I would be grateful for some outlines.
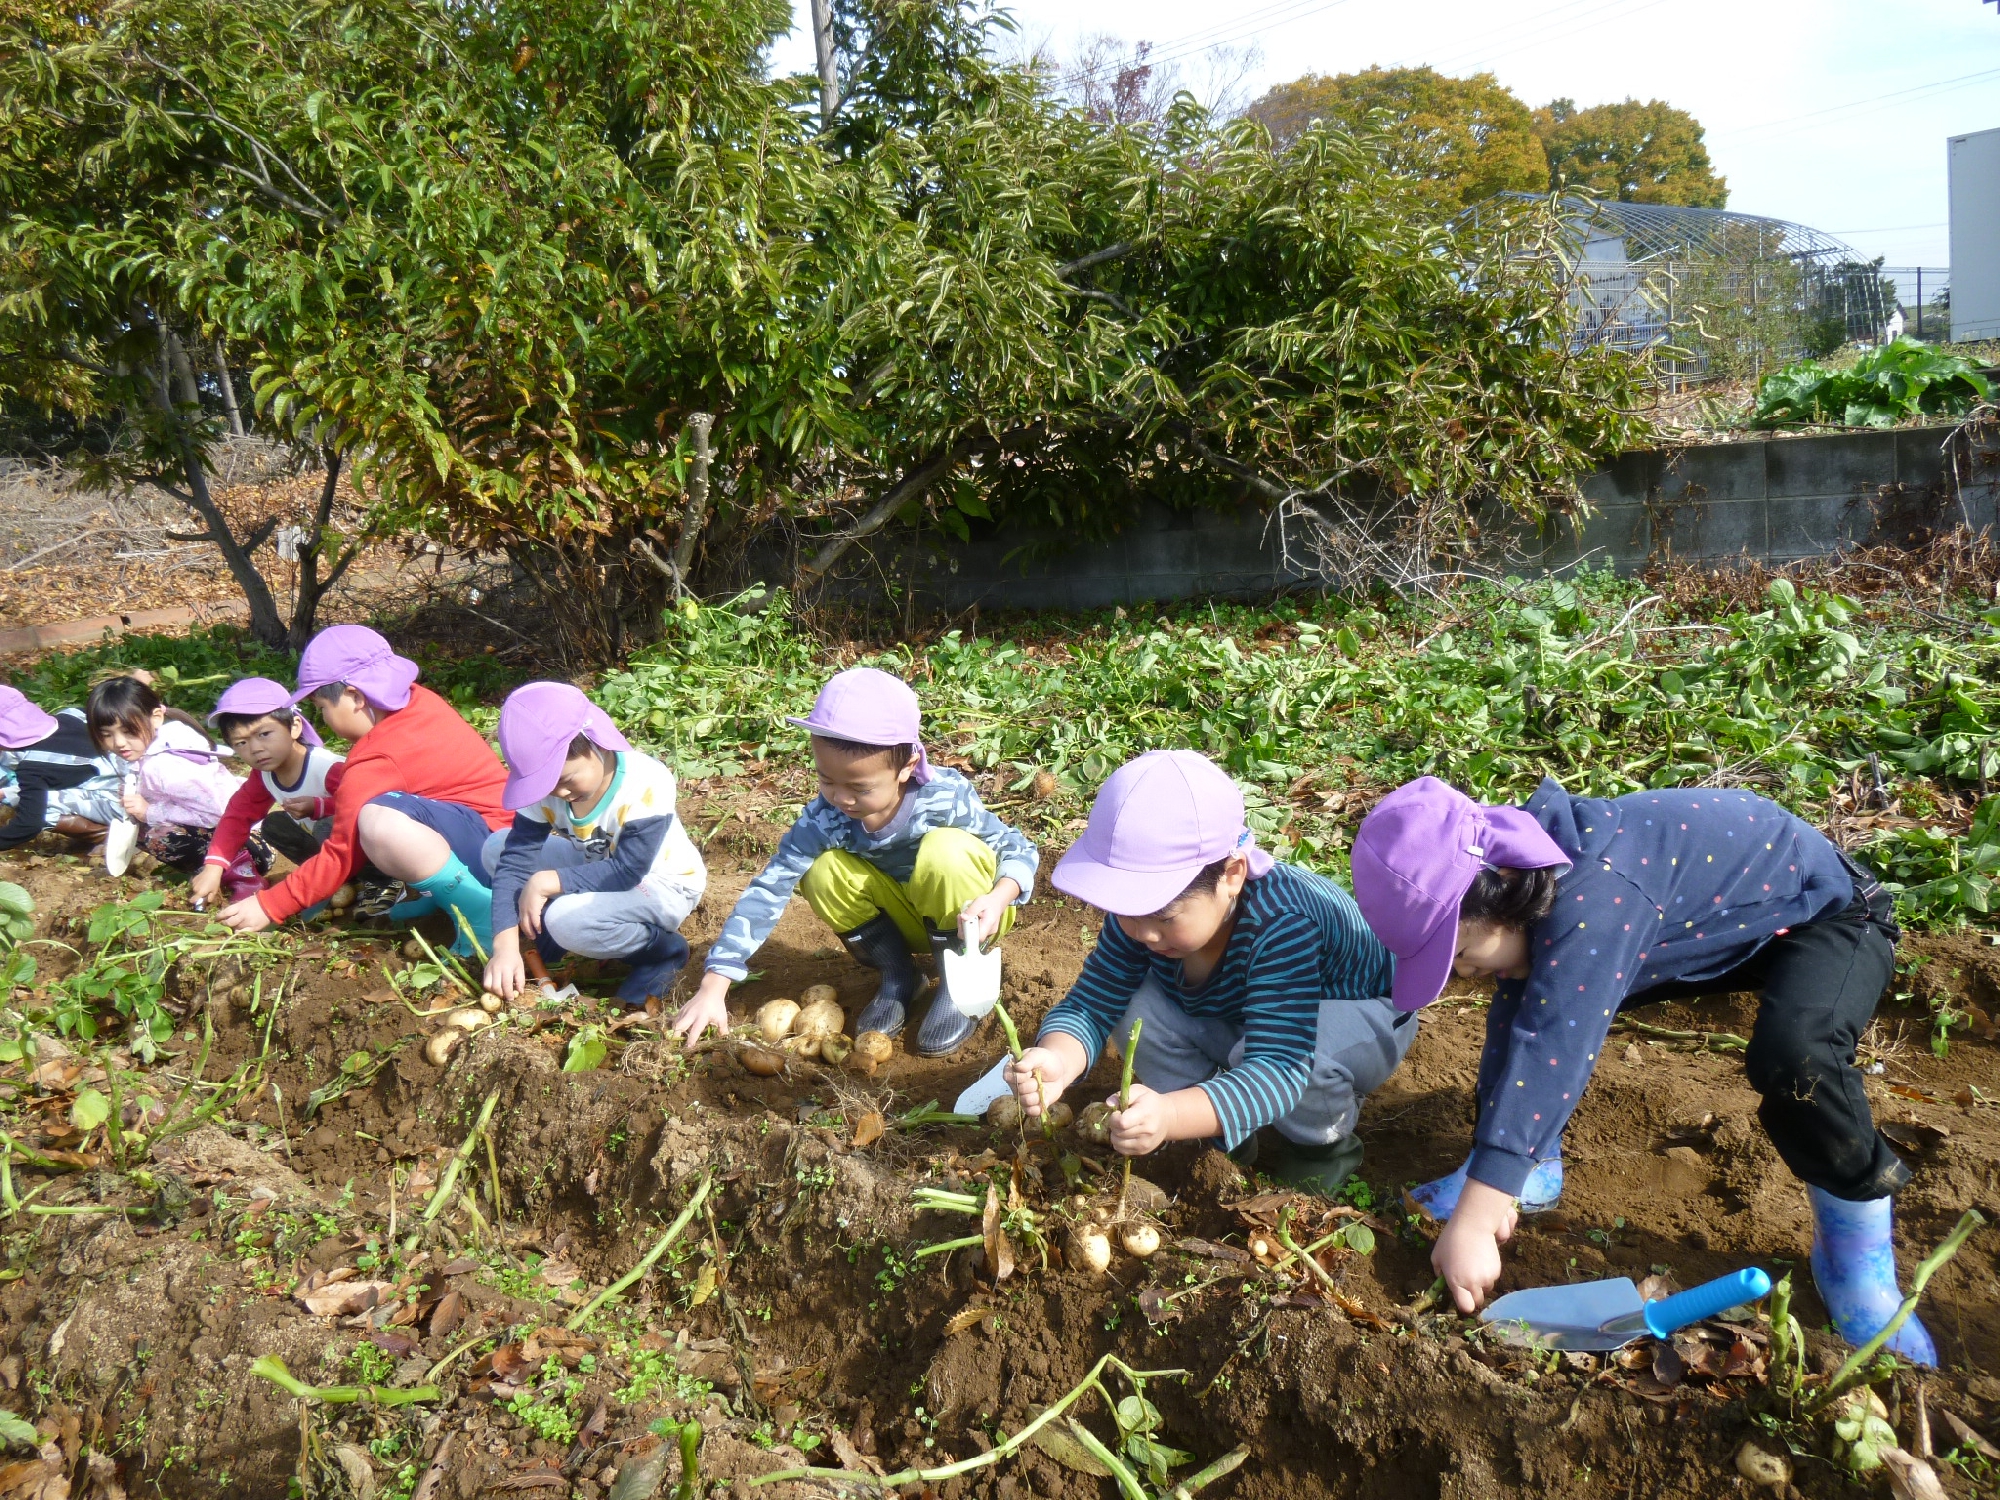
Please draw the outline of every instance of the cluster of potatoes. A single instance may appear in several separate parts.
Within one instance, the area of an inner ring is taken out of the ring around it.
[[[423,1049],[426,1060],[434,1066],[442,1067],[470,1035],[495,1023],[498,1014],[507,1004],[499,995],[483,991],[476,1004],[458,1008],[446,1014],[441,1027],[428,1038]]]
[[[893,1053],[893,1042],[885,1033],[871,1031],[852,1038],[846,1032],[846,1018],[833,985],[819,984],[808,987],[796,1002],[788,998],[771,999],[758,1009],[753,1022],[758,1039],[740,1045],[736,1055],[746,1070],[755,1076],[770,1077],[781,1073],[791,1057],[817,1061],[832,1066],[846,1066],[871,1076]]]
[[[1157,1228],[1134,1215],[1164,1208],[1166,1196],[1158,1187],[1142,1179],[1132,1177],[1123,1218],[1114,1204],[1079,1196],[1070,1205],[1076,1220],[1067,1237],[1064,1254],[1071,1265],[1102,1275],[1111,1263],[1113,1233],[1126,1253],[1138,1259],[1148,1259],[1159,1250],[1161,1239]],[[1084,1141],[1100,1146],[1108,1145],[1111,1106],[1101,1101],[1086,1106],[1079,1114],[1059,1100],[1049,1103],[1043,1113],[1053,1129],[1071,1128]],[[1010,1092],[997,1097],[986,1109],[987,1124],[999,1133],[1011,1133],[1030,1123],[1018,1098]]]

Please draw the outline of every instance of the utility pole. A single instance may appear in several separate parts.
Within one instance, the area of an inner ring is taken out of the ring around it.
[[[811,6],[814,40],[820,86],[820,113],[823,130],[829,130],[839,102],[832,17],[832,0],[812,0]]]

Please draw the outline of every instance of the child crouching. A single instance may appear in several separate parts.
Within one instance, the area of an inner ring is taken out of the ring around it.
[[[94,841],[103,839],[110,824],[123,819],[121,762],[94,744],[83,709],[65,708],[51,715],[10,685],[0,685],[0,799],[14,809],[14,817],[0,828],[0,851],[26,844],[46,829],[67,837]]]
[[[93,743],[137,768],[123,790],[123,811],[139,831],[139,845],[157,861],[192,877],[202,872],[215,830],[240,784],[219,762],[220,752],[192,716],[167,707],[150,685],[130,676],[106,679],[91,690],[86,715]],[[251,834],[219,875],[219,884],[236,901],[262,890],[262,877],[270,866],[270,851],[261,838]]]
[[[318,734],[290,701],[290,690],[270,679],[255,677],[239,680],[223,693],[209,719],[252,772],[232,797],[210,841],[204,867],[192,880],[192,894],[199,900],[212,900],[221,888],[224,876],[255,833],[298,865],[316,854],[331,828],[333,793],[345,764],[342,757],[325,748]]]
[[[677,815],[675,778],[668,766],[632,748],[603,712],[571,684],[532,683],[510,694],[500,713],[499,740],[510,769],[502,803],[516,814],[511,829],[489,836],[483,858],[493,882],[493,948],[483,979],[488,989],[510,999],[526,984],[523,942],[534,942],[545,961],[568,954],[624,961],[631,969],[617,995],[632,1007],[669,992],[690,951],[678,928],[700,901],[706,882],[706,869]]]
[[[749,960],[769,937],[795,886],[858,962],[880,974],[876,995],[851,1023],[853,1033],[899,1034],[923,983],[912,961],[912,948],[937,956],[957,942],[961,921],[983,941],[1004,934],[1032,890],[1039,857],[1033,844],[986,809],[970,782],[956,771],[931,767],[922,749],[918,701],[910,687],[884,671],[858,667],[838,674],[823,688],[809,717],[788,720],[809,730],[820,791],[780,841],[777,851],[738,901],[708,956],[702,985],[675,1018],[674,1029],[690,1046],[709,1027],[727,1030],[727,988],[747,977]],[[940,965],[939,983],[915,1038],[914,1050],[924,1056],[945,1056],[964,1043],[978,1023],[959,1014],[945,993]]]
[[[1112,1098],[1111,1145],[1124,1156],[1148,1154],[1167,1141],[1217,1138],[1242,1160],[1283,1181],[1331,1195],[1359,1168],[1363,1149],[1355,1131],[1361,1100],[1389,1077],[1415,1038],[1414,1013],[1398,1014],[1389,999],[1394,963],[1347,894],[1319,875],[1277,862],[1254,845],[1237,787],[1220,768],[1193,751],[1154,751],[1121,766],[1099,792],[1085,832],[1051,876],[1056,887],[1108,914],[1072,991],[1045,1017],[1037,1041],[1003,1074],[1028,1113],[1036,1115],[1086,1072],[1114,1031],[1131,1047],[1137,1084],[1125,1109]],[[1259,1157],[1256,1131],[1275,1126],[1273,1148]]]

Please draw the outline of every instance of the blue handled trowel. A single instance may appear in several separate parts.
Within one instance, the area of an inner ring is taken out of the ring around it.
[[[1628,1277],[1568,1285],[1526,1289],[1505,1295],[1489,1305],[1481,1316],[1506,1342],[1549,1350],[1598,1351],[1615,1349],[1641,1336],[1664,1338],[1678,1329],[1768,1294],[1772,1282],[1763,1270],[1751,1267],[1666,1298],[1646,1301]]]

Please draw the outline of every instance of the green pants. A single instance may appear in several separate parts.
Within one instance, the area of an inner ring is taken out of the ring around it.
[[[997,858],[980,838],[960,828],[935,829],[922,838],[910,881],[901,884],[867,860],[846,851],[831,850],[819,855],[797,887],[810,906],[837,934],[845,935],[869,923],[880,912],[887,912],[916,952],[929,952],[927,927],[955,934],[960,911],[967,902],[992,890],[996,878]],[[1010,906],[1001,918],[1000,935],[1012,927],[1016,910]]]

